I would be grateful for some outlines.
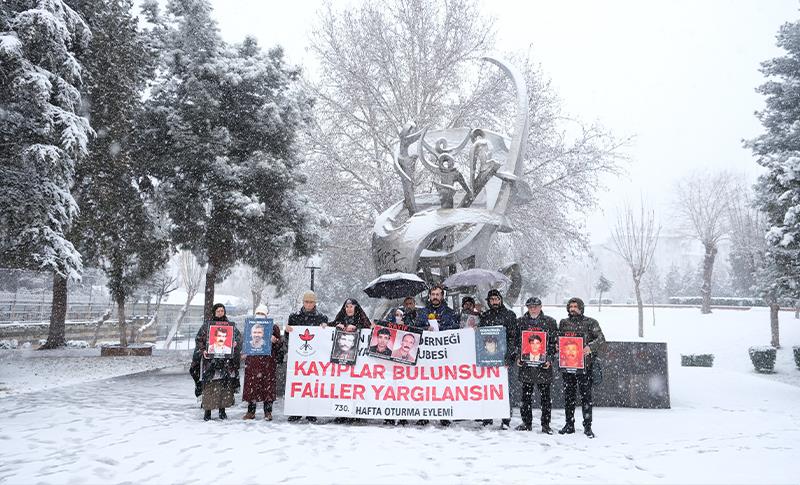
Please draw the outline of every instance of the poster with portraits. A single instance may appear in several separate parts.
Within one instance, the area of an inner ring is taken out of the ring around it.
[[[521,332],[520,350],[521,349],[520,361],[523,365],[537,367],[545,363],[547,358],[546,352],[547,346],[547,333],[543,331],[525,330]]]
[[[376,324],[371,331],[367,351],[367,355],[378,358],[410,365],[416,365],[417,359],[417,352],[422,335],[422,330],[417,328],[395,324],[390,327],[378,324]]]
[[[242,353],[248,355],[271,355],[272,335],[274,322],[272,318],[261,318],[249,317],[245,319],[244,329]]]
[[[209,336],[207,353],[212,355],[216,358],[224,358],[232,356],[233,352],[234,333],[234,329],[230,322],[211,322],[209,328]]]
[[[467,313],[462,313],[460,319],[460,328],[478,328],[480,321],[480,316],[478,315]]]
[[[336,328],[334,332],[330,362],[345,365],[355,365],[358,353],[360,338],[360,331],[349,332]]]
[[[488,326],[476,328],[475,342],[476,346],[476,365],[484,367],[496,367],[504,365],[507,348],[506,341],[506,329],[502,326]]]
[[[559,367],[566,372],[575,372],[584,369],[584,341],[583,337],[563,336],[558,339],[559,361]]]

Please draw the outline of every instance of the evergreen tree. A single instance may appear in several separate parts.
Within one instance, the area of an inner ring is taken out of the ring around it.
[[[169,256],[167,232],[154,210],[155,190],[143,170],[143,164],[132,156],[131,149],[135,118],[142,112],[141,95],[152,74],[155,60],[144,33],[138,30],[132,0],[80,0],[72,3],[85,19],[94,35],[85,53],[86,85],[85,94],[88,100],[90,120],[97,134],[89,146],[89,155],[78,164],[74,193],[81,212],[70,238],[77,244],[88,263],[98,266],[105,273],[110,294],[117,306],[121,345],[127,345],[125,302],[138,287],[165,264]]]
[[[603,293],[607,292],[613,287],[613,282],[609,280],[601,273],[597,283],[596,282],[595,289],[599,292],[598,305],[598,311],[601,311]]]
[[[214,297],[214,288],[237,262],[247,263],[268,281],[281,283],[283,264],[287,258],[305,256],[315,252],[320,239],[316,214],[298,190],[305,180],[298,171],[300,161],[296,149],[297,134],[308,118],[311,102],[300,85],[300,71],[286,65],[280,48],[264,53],[253,39],[247,39],[240,45],[230,48],[220,38],[207,0],[171,0],[167,8],[164,75],[154,87],[142,128],[145,135],[139,143],[163,190],[165,207],[172,220],[172,238],[177,245],[193,251],[202,264],[206,264],[205,315],[209,315]]]
[[[679,267],[674,263],[665,277],[663,291],[665,297],[669,302],[669,298],[672,297],[681,295],[681,276]]]
[[[800,298],[800,140],[798,136],[800,113],[800,22],[784,23],[777,36],[777,45],[786,51],[785,55],[763,62],[761,71],[769,80],[757,89],[766,96],[766,108],[757,115],[765,129],[765,133],[748,142],[759,164],[767,170],[759,179],[756,188],[756,204],[766,216],[768,229],[766,233],[767,252],[763,266],[760,270],[757,284],[771,309],[772,346],[779,347],[779,299],[785,297]]]
[[[88,120],[80,115],[82,68],[74,53],[86,46],[91,36],[90,31],[79,15],[60,0],[13,0],[0,4],[0,175],[4,183],[4,190],[0,192],[0,265],[53,271],[53,297],[50,331],[45,347],[50,348],[64,344],[64,320],[66,313],[67,279],[79,279],[82,268],[81,256],[65,236],[78,212],[77,204],[71,194],[76,161],[86,154],[91,130]]]

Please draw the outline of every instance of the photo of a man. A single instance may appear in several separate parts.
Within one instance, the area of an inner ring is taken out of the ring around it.
[[[522,354],[520,359],[523,364],[538,366],[546,361],[546,355],[547,335],[545,332],[533,331],[522,331]]]
[[[274,324],[272,318],[257,318],[249,317],[245,319],[244,332],[243,353],[247,355],[271,355],[272,351],[272,343],[270,338]]]
[[[232,347],[233,331],[231,326],[227,325],[211,325],[209,333],[209,343],[207,351],[209,354],[213,354],[220,357],[230,355],[232,354]]]
[[[393,339],[393,330],[386,327],[376,325],[370,340],[371,345],[368,350],[370,355],[391,357],[392,353],[391,346]]]
[[[354,365],[357,359],[359,336],[358,332],[348,332],[337,329],[334,335],[332,352],[331,353],[331,362],[348,365]]]
[[[489,367],[495,367],[504,365],[507,348],[505,327],[499,326],[487,326],[475,328],[475,344],[476,364],[480,366]]]
[[[571,370],[584,369],[584,346],[582,337],[559,337],[559,366],[564,369]]]
[[[399,345],[391,354],[392,357],[406,362],[413,363],[416,361],[417,338],[413,333],[399,332],[403,335],[400,340]]]

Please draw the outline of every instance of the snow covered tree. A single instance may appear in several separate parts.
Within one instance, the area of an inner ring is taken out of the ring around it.
[[[77,165],[75,186],[73,192],[81,213],[70,236],[80,249],[89,264],[99,267],[106,275],[108,288],[117,308],[121,345],[127,345],[125,305],[137,289],[163,267],[169,257],[169,243],[166,220],[158,215],[155,205],[156,190],[147,178],[142,161],[133,155],[132,144],[136,117],[142,113],[141,98],[156,63],[144,32],[138,31],[138,22],[132,11],[133,0],[73,1],[73,5],[86,21],[93,33],[93,38],[82,56],[86,72],[85,95],[88,101],[90,121],[97,135],[90,143],[88,156]]]
[[[314,154],[309,163],[314,199],[325,202],[327,213],[336,221],[332,228],[332,244],[326,248],[326,271],[321,274],[323,296],[338,299],[359,290],[370,277],[368,271],[352,271],[371,259],[370,236],[376,215],[402,199],[408,212],[413,212],[393,165],[392,151],[402,128],[409,121],[436,128],[481,126],[509,134],[516,105],[508,101],[515,91],[495,68],[475,62],[479,55],[493,49],[495,34],[492,19],[481,12],[476,1],[378,0],[324,11],[311,39],[311,50],[320,61],[320,78],[314,90],[318,101],[311,138]],[[543,274],[551,277],[564,252],[585,247],[587,237],[575,215],[593,207],[600,174],[617,170],[619,143],[598,126],[576,123],[565,126],[566,116],[543,73],[523,54],[510,56],[525,78],[529,92],[530,135],[524,177],[538,192],[529,203],[515,207],[509,214],[515,233],[497,235],[488,259],[498,267],[509,262],[501,257],[510,254],[521,265],[525,279]],[[414,168],[411,174],[424,190],[434,191],[428,171]],[[579,134],[573,138],[565,135],[566,131]]]
[[[296,144],[297,132],[306,124],[312,102],[302,87],[299,69],[285,65],[282,50],[275,48],[264,54],[253,38],[246,39],[241,45],[230,47],[221,40],[207,0],[173,0],[168,2],[162,75],[153,87],[139,143],[152,174],[159,180],[165,208],[172,220],[172,238],[179,247],[193,251],[202,264],[207,264],[205,283],[205,314],[209,316],[214,300],[215,284],[223,280],[234,265],[240,262],[248,264],[269,282],[281,280],[283,263],[287,258],[307,256],[315,251],[321,238],[318,228],[321,221],[313,207],[299,190],[305,179],[298,171],[300,162]]]
[[[594,288],[599,292],[598,303],[598,312],[602,311],[601,310],[603,293],[607,292],[613,287],[613,282],[609,280],[601,273],[601,274]]]
[[[53,296],[49,335],[45,349],[64,345],[64,321],[66,313],[67,281],[79,279],[82,268],[81,256],[65,236],[79,210],[71,192],[76,162],[87,153],[87,144],[92,132],[87,119],[81,115],[82,67],[74,54],[86,46],[91,36],[89,29],[79,15],[60,0],[14,0],[0,4],[0,175],[4,182],[4,190],[0,192],[0,266],[53,271]]]
[[[681,293],[682,286],[681,283],[681,276],[679,267],[677,265],[673,264],[664,279],[663,292],[668,303],[670,297],[677,296]]]
[[[800,21],[783,24],[777,35],[777,45],[786,51],[785,55],[763,62],[761,72],[769,79],[757,89],[766,97],[766,108],[757,115],[765,129],[765,133],[748,142],[759,164],[767,170],[760,176],[755,188],[757,206],[765,214],[767,227],[766,238],[767,250],[764,266],[759,273],[758,286],[771,308],[772,346],[779,347],[779,299],[784,298],[800,298],[800,139],[798,135],[800,128],[800,60]]]
[[[706,173],[696,172],[685,177],[679,181],[676,187],[676,207],[684,229],[689,236],[700,241],[703,245],[704,251],[701,294],[702,299],[701,313],[706,314],[711,313],[712,282],[714,265],[720,240],[726,236],[728,229],[727,220],[731,189],[733,180],[728,172]]]
[[[756,208],[752,189],[744,183],[738,183],[733,188],[728,211],[729,237],[731,244],[731,250],[729,254],[731,290],[734,296],[746,297],[755,295],[757,273],[763,261],[766,248],[764,238],[767,228],[766,219],[763,213]]]
[[[639,216],[635,215],[633,207],[627,204],[618,215],[616,224],[612,230],[611,237],[614,245],[612,250],[624,260],[631,272],[638,309],[638,334],[640,338],[644,337],[643,314],[643,304],[640,287],[643,275],[646,273],[652,262],[661,227],[656,225],[653,211],[648,211],[644,203],[640,203]]]

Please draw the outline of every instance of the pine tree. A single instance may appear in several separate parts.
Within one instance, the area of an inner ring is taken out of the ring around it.
[[[665,297],[669,302],[669,298],[680,295],[681,293],[681,276],[679,267],[674,263],[665,277],[663,291]]]
[[[79,210],[71,192],[76,161],[86,154],[88,141],[92,131],[86,118],[80,115],[82,68],[74,54],[85,47],[92,35],[79,15],[60,0],[16,1],[3,2],[0,8],[0,175],[4,183],[4,190],[0,192],[0,263],[4,266],[52,271],[54,276],[50,332],[45,347],[50,348],[64,344],[64,325],[67,281],[79,279],[82,268],[81,256],[65,236]]]
[[[601,311],[603,294],[611,289],[613,285],[613,282],[609,280],[601,273],[601,274],[594,288],[599,292],[598,305],[598,312]]]
[[[757,115],[765,129],[765,133],[748,142],[759,164],[768,170],[759,179],[756,185],[756,204],[766,215],[768,229],[766,233],[767,251],[763,265],[758,274],[757,285],[762,295],[770,306],[772,338],[772,346],[779,347],[779,303],[781,298],[797,299],[800,295],[800,139],[798,135],[800,112],[800,22],[784,23],[777,36],[777,45],[786,51],[785,55],[763,62],[761,71],[769,80],[759,87],[758,91],[766,96],[766,108]]]
[[[202,264],[206,264],[205,314],[209,316],[214,297],[214,285],[225,278],[232,267],[239,262],[247,263],[269,282],[281,282],[283,262],[288,258],[306,256],[315,251],[320,239],[316,214],[298,190],[305,180],[300,174],[296,143],[297,134],[307,121],[311,102],[300,85],[300,72],[286,65],[280,48],[264,53],[253,39],[247,39],[240,45],[231,48],[221,40],[206,0],[172,0],[168,5],[164,75],[154,87],[144,121],[144,136],[139,143],[151,169],[163,188],[165,208],[172,218],[172,238],[180,248],[192,250]]]
[[[125,302],[139,286],[167,262],[169,247],[166,228],[155,212],[154,204],[155,190],[145,175],[142,163],[132,156],[131,147],[134,120],[142,110],[141,96],[155,64],[145,34],[138,30],[132,0],[73,1],[74,8],[85,18],[94,35],[83,57],[86,71],[85,95],[89,101],[91,123],[98,136],[89,144],[89,155],[78,164],[74,193],[81,212],[70,238],[77,244],[88,263],[98,266],[105,273],[110,293],[117,306],[121,345],[127,345]]]

